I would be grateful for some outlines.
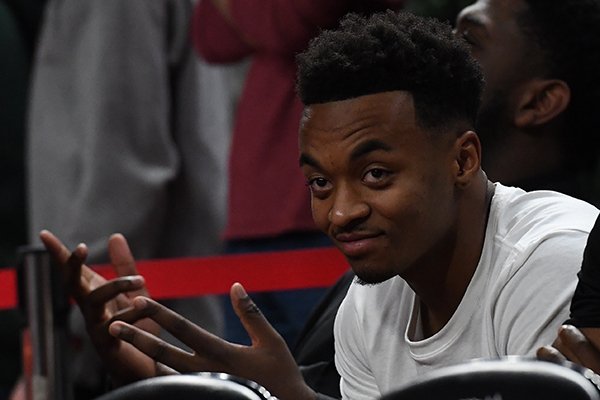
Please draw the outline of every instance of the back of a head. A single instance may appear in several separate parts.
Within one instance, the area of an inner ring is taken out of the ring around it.
[[[592,169],[599,151],[593,145],[596,132],[600,131],[600,120],[597,116],[597,107],[600,102],[600,81],[596,73],[600,68],[600,0],[562,0],[558,1],[538,0],[523,0],[527,6],[525,11],[521,14],[518,22],[525,35],[533,40],[536,46],[541,52],[543,65],[545,70],[541,72],[546,79],[560,79],[567,83],[571,91],[571,100],[565,115],[563,133],[563,144],[567,154],[571,155],[569,168]]]
[[[343,18],[338,29],[325,31],[311,41],[308,49],[297,57],[298,65],[298,92],[303,103],[307,105],[345,100],[365,95],[398,90],[411,92],[418,120],[423,127],[438,128],[455,121],[474,122],[479,105],[483,83],[481,71],[463,41],[455,38],[449,25],[435,20],[416,16],[408,13],[387,11],[366,17],[350,14]]]

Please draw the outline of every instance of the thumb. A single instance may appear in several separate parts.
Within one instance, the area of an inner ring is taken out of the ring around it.
[[[234,283],[231,288],[230,293],[231,301],[235,312],[249,335],[253,345],[259,346],[276,341],[284,341],[277,332],[270,324],[256,305],[248,295],[243,286],[239,283]]]

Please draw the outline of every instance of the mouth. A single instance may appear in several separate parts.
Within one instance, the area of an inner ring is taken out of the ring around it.
[[[374,251],[378,245],[378,242],[382,235],[381,233],[360,234],[356,233],[341,233],[334,236],[338,247],[347,258],[356,258],[363,257]]]

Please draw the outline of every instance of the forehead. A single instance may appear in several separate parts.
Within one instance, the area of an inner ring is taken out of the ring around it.
[[[517,16],[526,9],[526,5],[523,0],[480,0],[462,10],[458,17],[458,23],[466,23],[485,28],[492,33],[512,32],[515,33],[519,31]]]
[[[340,139],[346,139],[358,132],[377,127],[381,131],[413,130],[416,126],[414,106],[411,93],[403,91],[394,91],[362,96],[351,99],[307,106],[304,111],[300,131],[300,142],[301,146],[309,140],[328,140],[333,138]]]

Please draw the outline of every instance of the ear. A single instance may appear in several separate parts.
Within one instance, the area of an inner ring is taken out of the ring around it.
[[[455,159],[453,160],[454,166],[454,175],[457,185],[461,187],[465,187],[469,185],[471,181],[477,177],[479,173],[481,165],[481,144],[479,138],[475,132],[469,130],[464,132],[458,136],[455,142]]]
[[[565,111],[569,104],[571,95],[569,86],[563,80],[545,80],[537,79],[528,83],[517,104],[514,121],[515,127],[522,128],[537,126],[547,123],[555,118]]]

